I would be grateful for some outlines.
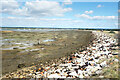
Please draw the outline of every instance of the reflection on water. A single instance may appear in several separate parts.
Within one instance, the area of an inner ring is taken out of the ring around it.
[[[57,31],[68,30],[70,29],[30,29],[32,28],[28,29],[18,29],[10,28],[12,29],[8,28],[4,28],[0,30],[1,31],[17,31],[30,32],[44,32],[53,31]]]
[[[13,47],[8,47],[10,48],[2,48],[2,50],[13,50]]]
[[[7,50],[20,49],[25,49],[29,47],[31,47],[35,44],[37,43],[35,41],[29,42],[31,41],[25,41],[27,42],[17,39],[18,38],[14,39],[8,39],[0,37],[0,40],[2,44],[0,46],[2,46],[2,50]],[[20,29],[16,28],[2,28],[0,31],[14,31],[27,32],[42,32],[55,31],[69,30],[71,29],[41,29],[37,28],[39,29],[28,28],[24,29],[26,28],[18,28]],[[42,42],[51,42],[56,40],[53,39],[46,39],[42,40]]]
[[[20,49],[25,49],[29,47],[32,47],[33,45],[33,43],[25,44],[27,43],[9,43],[12,44],[10,45],[15,44],[19,46],[12,46],[14,47],[11,46],[6,48],[2,48],[2,50],[7,50]],[[43,42],[47,42],[54,41],[56,40],[50,39],[46,39],[48,40],[43,40]],[[4,45],[6,45],[6,43],[1,44]],[[20,47],[22,45],[25,47]],[[8,45],[8,44],[7,43],[7,45]],[[33,51],[34,51],[34,50],[33,49]]]
[[[46,39],[48,40],[43,40],[43,42],[55,41],[56,40],[50,39]]]

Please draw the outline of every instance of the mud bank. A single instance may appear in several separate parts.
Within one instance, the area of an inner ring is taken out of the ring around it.
[[[91,31],[87,31],[73,30],[69,30],[65,31],[65,30],[63,31],[58,31],[40,32],[18,32],[14,31],[10,32],[2,32],[2,42],[3,40],[2,47],[2,71],[3,75],[7,73],[17,71],[15,70],[20,69],[24,67],[27,67],[40,64],[46,64],[47,61],[47,64],[53,60],[69,55],[77,49],[81,49],[86,46],[88,46],[88,44],[93,37]]]

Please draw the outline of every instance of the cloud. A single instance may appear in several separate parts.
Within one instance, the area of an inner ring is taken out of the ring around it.
[[[93,12],[91,9],[90,11],[86,11],[83,13],[88,14],[92,14]]]
[[[58,2],[50,1],[32,1],[30,2],[26,2],[24,6],[22,8],[18,8],[18,6],[10,6],[14,4],[12,2],[8,5],[4,4],[4,10],[3,8],[1,12],[10,14],[14,15],[23,16],[27,16],[31,17],[31,16],[36,17],[40,16],[38,17],[51,16],[64,16],[64,13],[71,11],[72,11],[72,8],[65,8],[61,7],[61,6]],[[17,5],[17,2],[13,2],[16,3]]]
[[[71,22],[76,23],[83,23],[85,21],[79,20],[74,20]]]
[[[48,27],[46,28],[50,27],[67,28],[118,28],[117,24],[116,26],[115,23],[119,23],[115,20],[114,21],[112,20],[106,21],[102,20],[100,21],[96,20],[92,20],[88,21],[81,19],[76,19],[60,18],[50,18],[52,19],[48,18],[50,19],[46,18],[42,18],[26,17],[2,17],[2,26],[18,27],[23,27],[21,26],[26,27]],[[70,24],[65,24],[68,23]]]
[[[50,19],[45,18],[41,18],[38,20],[49,21],[71,21],[72,19],[61,18],[61,19],[52,18]]]
[[[117,26],[120,25],[120,24],[116,23],[113,23]]]
[[[4,17],[4,18],[12,20],[13,19],[17,19],[15,20],[19,19],[24,20],[22,19],[26,20],[30,19],[29,20],[31,19],[32,21],[34,19],[35,20],[48,21],[72,21],[72,19],[68,18],[49,18],[51,19],[47,18],[41,18],[29,17]]]
[[[1,4],[2,4],[2,9],[6,9],[7,8],[8,9],[13,8],[14,9],[19,7],[18,3],[14,0],[3,0]]]
[[[16,19],[16,17],[6,17],[9,19]]]
[[[64,0],[63,3],[65,5],[73,4],[72,3],[72,1],[70,0]]]
[[[63,28],[67,27],[66,28],[73,27],[78,24],[75,23],[77,23],[79,24],[83,22],[79,20],[75,20],[67,18],[48,18],[50,19],[46,18],[38,18],[30,17],[32,18],[28,17],[3,17],[2,19],[3,21],[2,26],[9,26],[18,27],[16,26],[22,27],[20,26],[29,27],[27,26],[36,27],[65,27]],[[65,24],[68,23],[70,24]]]
[[[85,14],[80,14],[82,15],[78,14],[76,15],[75,16],[75,17],[82,18],[86,18],[90,19],[90,16]]]
[[[103,7],[100,3],[99,5],[97,5],[98,8]]]
[[[2,9],[1,7],[0,12],[3,12],[12,13],[10,12],[16,9],[19,8],[19,4],[14,0],[4,0],[2,1],[1,1],[0,5],[2,5]]]
[[[91,16],[84,14],[76,14],[78,15],[74,15],[79,18],[84,18],[94,20],[100,20],[109,19],[107,20],[112,19],[116,19],[116,16]]]

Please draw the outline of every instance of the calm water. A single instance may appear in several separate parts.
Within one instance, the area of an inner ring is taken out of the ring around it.
[[[29,28],[25,29],[21,28],[23,29],[19,29],[9,28],[4,28],[0,30],[1,31],[17,31],[30,32],[43,32],[54,31],[58,31],[69,30],[71,29],[34,29],[30,28],[29,30]]]

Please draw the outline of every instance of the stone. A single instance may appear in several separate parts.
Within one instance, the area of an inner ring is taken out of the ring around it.
[[[26,67],[25,64],[18,64],[18,68],[21,68]]]

